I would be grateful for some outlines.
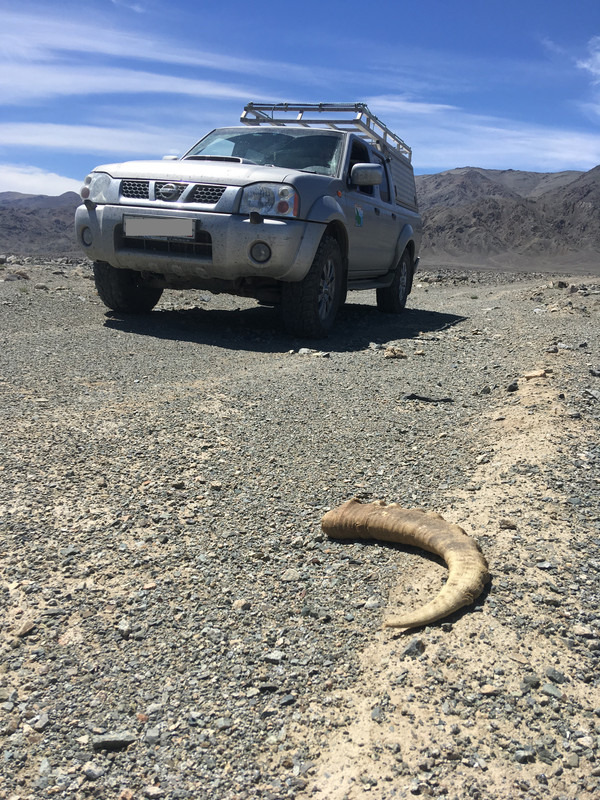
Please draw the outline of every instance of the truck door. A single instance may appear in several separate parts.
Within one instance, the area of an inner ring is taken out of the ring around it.
[[[380,198],[380,187],[365,186],[359,187],[350,184],[349,176],[353,165],[359,163],[369,163],[373,161],[369,156],[369,150],[359,138],[353,136],[345,172],[347,187],[344,196],[344,208],[348,222],[349,252],[349,277],[352,279],[383,274],[393,266],[397,234],[392,229],[391,205],[388,212]]]

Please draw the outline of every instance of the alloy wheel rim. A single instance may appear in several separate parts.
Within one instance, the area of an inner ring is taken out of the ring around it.
[[[329,257],[326,261],[321,272],[320,281],[318,307],[319,305],[319,318],[324,321],[329,315],[334,302],[335,290],[335,264],[333,258]]]

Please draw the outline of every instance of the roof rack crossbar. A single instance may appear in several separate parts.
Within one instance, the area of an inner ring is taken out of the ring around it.
[[[254,126],[263,124],[282,127],[286,125],[327,128],[344,132],[358,132],[361,137],[404,155],[410,162],[412,154],[411,148],[376,117],[364,103],[328,103],[306,104],[277,103],[273,104],[255,103],[247,103],[239,121],[247,125]],[[295,119],[281,115],[295,113]],[[352,115],[344,118],[342,114]]]

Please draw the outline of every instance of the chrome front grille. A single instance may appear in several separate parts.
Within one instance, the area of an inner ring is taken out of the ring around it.
[[[209,205],[216,205],[224,193],[227,186],[206,184],[195,184],[179,182],[124,179],[121,183],[121,194],[122,198],[179,203],[195,203]]]
[[[197,185],[194,189],[189,198],[189,202],[201,203],[215,205],[224,193],[226,187],[215,185]]]
[[[149,199],[149,181],[145,180],[123,180],[121,186],[121,193],[123,197],[134,199]]]

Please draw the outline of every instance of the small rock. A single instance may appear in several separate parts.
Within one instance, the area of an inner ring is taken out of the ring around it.
[[[84,764],[82,768],[82,772],[88,780],[93,781],[97,780],[105,774],[105,770],[102,766],[90,761]]]
[[[518,389],[518,382],[516,381],[511,382],[507,387],[507,391],[513,393],[511,392],[516,392]]]
[[[123,639],[128,639],[131,634],[133,629],[130,620],[126,618],[122,618],[117,625],[117,629]]]
[[[33,631],[36,626],[35,622],[32,620],[25,620],[15,634],[18,638],[22,638],[26,636]]]
[[[165,792],[160,786],[150,785],[143,789],[144,796],[147,798],[162,798],[165,796]]]
[[[580,760],[578,755],[574,753],[569,753],[563,762],[564,766],[568,768],[576,768],[579,766]]]
[[[500,529],[517,530],[517,523],[513,520],[506,518],[504,518],[499,521],[499,525]]]
[[[384,352],[384,358],[389,359],[406,359],[407,357],[406,353],[399,347],[393,346],[387,346]]]
[[[113,731],[98,735],[92,737],[92,746],[94,750],[100,750],[115,751],[122,750],[126,748],[136,741],[137,737],[132,733],[128,731],[117,732]]]
[[[160,729],[157,727],[152,727],[147,730],[145,736],[145,740],[149,743],[147,744],[153,745],[157,744],[160,739]]]
[[[295,696],[291,694],[285,694],[287,695],[283,695],[280,701],[280,705],[286,707],[284,706],[289,706],[295,704],[296,700]]]
[[[572,631],[575,636],[579,636],[588,638],[594,637],[594,631],[590,626],[586,625],[578,624],[573,627]]]
[[[285,570],[280,579],[285,582],[293,582],[301,580],[301,573],[297,569],[292,568]]]
[[[283,651],[279,650],[273,650],[268,653],[264,656],[264,660],[270,663],[279,664],[285,659],[285,655]]]
[[[501,689],[499,687],[489,684],[485,684],[481,689],[481,694],[485,696],[493,696],[501,694]]]
[[[411,657],[413,658],[421,656],[425,650],[425,644],[423,640],[418,637],[414,637],[411,641],[403,651],[402,653],[402,657]]]
[[[563,684],[566,680],[566,676],[561,672],[550,666],[545,671],[545,675],[554,683]]]
[[[525,764],[531,762],[535,760],[535,752],[532,747],[525,747],[515,751],[514,758],[517,763]]]
[[[31,727],[37,732],[43,732],[48,725],[50,721],[48,715],[45,713],[43,713],[33,720]]]
[[[369,610],[374,609],[381,607],[381,599],[375,595],[371,595],[364,604],[364,608]]]
[[[541,687],[541,691],[544,695],[555,698],[561,700],[563,699],[563,694],[561,690],[555,685],[550,683],[546,683]]]
[[[532,673],[524,676],[523,682],[527,687],[532,688],[539,688],[540,684],[540,679],[536,674]]]

